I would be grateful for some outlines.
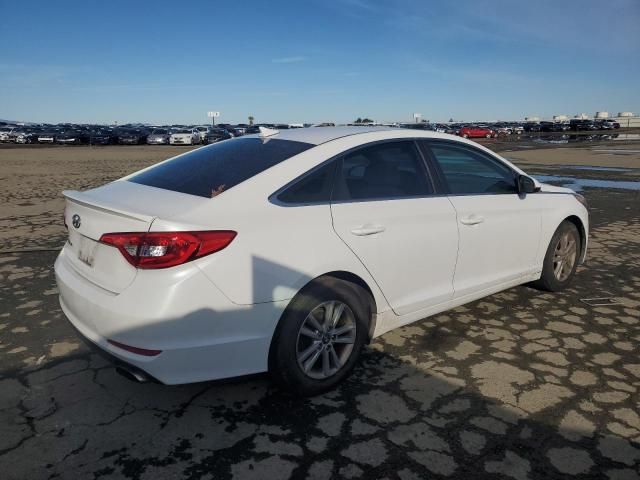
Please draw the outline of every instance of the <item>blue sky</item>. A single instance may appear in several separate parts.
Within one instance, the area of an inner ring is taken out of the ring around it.
[[[361,115],[380,121],[409,120],[414,111],[431,120],[475,120],[520,119],[524,116],[629,111],[640,112],[640,0],[547,0],[529,1],[405,0],[189,1],[20,1],[0,0],[0,118],[48,122],[206,122],[206,110],[220,110],[223,122],[244,122],[251,113],[258,122],[289,122],[350,121]]]

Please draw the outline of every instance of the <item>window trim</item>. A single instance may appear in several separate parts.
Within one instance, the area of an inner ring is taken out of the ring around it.
[[[519,195],[517,188],[517,177],[519,173],[501,159],[494,155],[462,142],[442,139],[437,139],[423,138],[421,143],[424,147],[429,159],[431,166],[436,173],[442,194],[450,197],[465,196],[509,195]],[[506,169],[511,173],[516,189],[514,192],[490,192],[468,193],[454,193],[452,192],[440,165],[431,147],[440,145],[448,146],[452,146],[463,150],[467,150],[473,153],[481,156],[500,165]]]
[[[427,158],[420,145],[420,140],[424,140],[424,137],[409,137],[405,138],[398,138],[378,140],[355,146],[343,151],[324,161],[302,174],[292,180],[277,190],[268,197],[269,202],[282,207],[291,207],[355,203],[383,201],[402,200],[437,197],[442,196],[442,192],[438,188],[436,180],[436,175],[430,166]],[[335,185],[336,174],[342,166],[343,157],[359,150],[380,144],[395,143],[397,142],[412,142],[418,154],[421,166],[422,173],[429,187],[431,187],[432,193],[423,195],[396,197],[379,197],[363,199],[337,200],[333,200],[333,193]],[[329,201],[324,201],[301,203],[295,203],[285,202],[279,199],[279,195],[292,186],[317,170],[323,167],[333,161],[337,162],[333,174],[333,179]]]

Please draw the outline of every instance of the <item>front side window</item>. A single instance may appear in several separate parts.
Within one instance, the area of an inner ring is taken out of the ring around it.
[[[349,153],[344,156],[336,179],[332,201],[367,200],[386,199],[421,196],[432,194],[433,192],[427,180],[426,174],[421,157],[413,141],[400,141],[373,145]]]
[[[516,193],[515,174],[509,167],[483,153],[470,147],[447,144],[431,144],[430,148],[432,153],[439,165],[451,194],[497,194]]]
[[[259,138],[239,138],[232,141],[216,143],[209,146],[197,149],[141,172],[126,180],[140,184],[203,197],[212,198],[275,165],[313,147],[312,144],[301,142],[273,139],[264,140]]]

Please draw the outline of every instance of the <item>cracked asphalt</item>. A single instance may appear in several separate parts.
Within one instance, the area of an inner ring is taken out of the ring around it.
[[[0,209],[0,479],[188,478],[192,479],[369,478],[383,479],[468,478],[562,479],[569,478],[628,480],[640,478],[640,192],[621,189],[585,189],[591,208],[592,231],[588,257],[569,290],[551,295],[523,285],[391,332],[370,344],[358,369],[339,389],[315,398],[298,400],[274,388],[266,375],[181,386],[132,383],[118,375],[101,357],[89,351],[78,339],[59,308],[52,264],[65,236],[61,218],[61,189],[93,187],[170,155],[170,149],[141,147],[0,150],[0,188],[7,196]],[[530,151],[504,153],[533,173],[640,182],[640,170],[578,172],[558,165],[563,152],[549,148],[537,157]],[[591,158],[589,165],[616,165],[617,154],[601,154],[588,147],[581,157]],[[630,150],[619,158],[640,168],[640,154]],[[612,299],[596,307],[580,300],[597,297]]]

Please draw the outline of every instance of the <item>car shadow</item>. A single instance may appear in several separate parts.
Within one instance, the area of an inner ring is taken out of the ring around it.
[[[300,398],[276,388],[264,374],[227,380],[174,386],[133,382],[121,376],[101,357],[82,348],[33,369],[1,369],[0,410],[3,434],[0,457],[5,478],[359,478],[546,478],[632,478],[640,465],[640,432],[637,391],[639,371],[629,356],[587,365],[584,355],[594,358],[606,351],[591,352],[575,333],[588,334],[590,313],[576,313],[566,295],[551,295],[520,287],[389,332],[367,346],[353,374],[335,390],[313,398]],[[604,382],[606,368],[626,377],[617,379],[633,391],[627,393]],[[188,314],[198,322],[213,321],[223,313],[201,308]],[[184,316],[164,323],[167,332],[185,324]],[[552,309],[560,310],[556,324],[542,321]],[[284,268],[259,259],[258,270]],[[227,321],[242,321],[247,318],[229,311]],[[133,337],[145,334],[131,330]]]

